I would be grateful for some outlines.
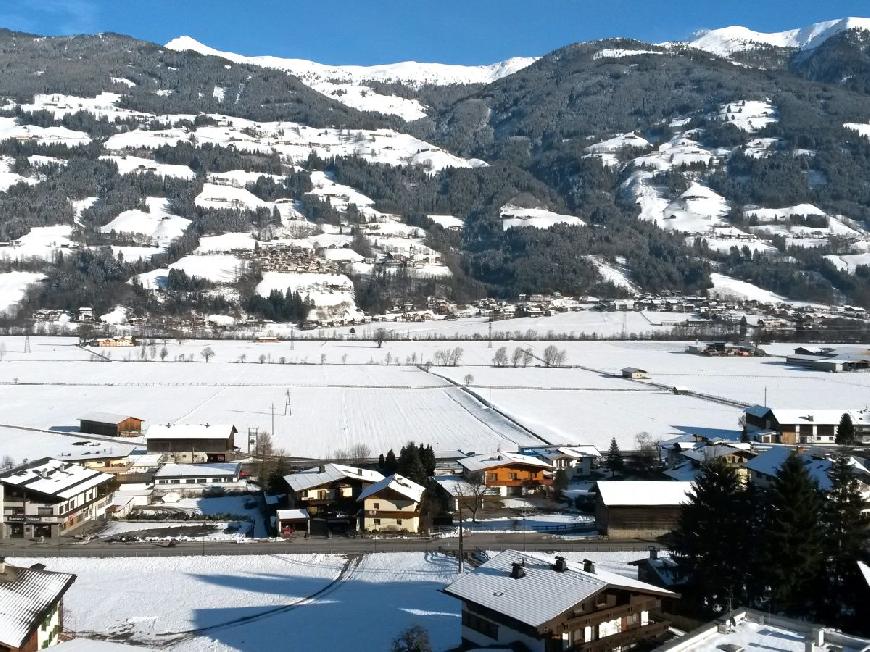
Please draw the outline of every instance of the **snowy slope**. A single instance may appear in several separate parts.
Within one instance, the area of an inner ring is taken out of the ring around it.
[[[820,22],[801,28],[772,33],[757,32],[742,26],[733,26],[702,32],[693,40],[688,43],[689,46],[706,51],[719,56],[728,57],[736,53],[767,46],[806,50],[818,47],[828,39],[844,31],[852,29],[870,30],[870,18],[849,18]]]
[[[181,36],[167,43],[166,48],[179,51],[193,51],[205,55],[218,56],[233,62],[283,70],[300,78],[302,82],[317,91],[353,108],[398,116],[408,121],[419,119],[426,115],[426,109],[418,100],[380,93],[369,86],[365,82],[398,83],[417,88],[427,84],[441,85],[462,84],[488,84],[532,64],[536,58],[518,57],[490,65],[467,66],[407,61],[393,64],[370,66],[344,65],[332,66],[301,59],[293,59],[270,56],[246,56],[214,49],[203,44],[188,36]]]

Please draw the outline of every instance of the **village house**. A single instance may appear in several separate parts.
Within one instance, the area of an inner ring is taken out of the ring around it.
[[[111,498],[113,476],[90,469],[78,464],[44,458],[15,468],[0,474],[0,484],[3,488],[3,519],[5,527],[3,538],[56,538],[84,522],[104,515]]]
[[[828,475],[834,463],[828,455],[794,447],[782,446],[773,446],[767,450],[760,453],[746,464],[746,468],[749,473],[749,481],[754,485],[762,489],[770,487],[783,464],[792,453],[797,454],[806,467],[807,471],[822,491],[828,491],[833,487]],[[870,484],[870,473],[863,463],[854,457],[849,457],[849,463],[855,475],[859,482],[859,486],[866,500],[870,499],[868,488]]]
[[[598,481],[595,514],[599,533],[614,539],[627,538],[654,538],[665,535],[672,531],[676,525],[683,504],[687,502],[693,483],[688,481]]]
[[[744,431],[749,438],[766,443],[797,444],[835,444],[838,427],[844,413],[849,413],[854,426],[857,443],[870,444],[870,410],[833,410],[781,409],[758,405],[754,405],[744,410]]]
[[[497,453],[470,456],[459,460],[464,476],[471,480],[478,480],[489,489],[496,489],[501,496],[520,496],[535,492],[552,485],[553,473],[549,463],[536,457],[512,452],[501,452]]]
[[[461,634],[464,647],[521,647],[532,652],[550,652],[569,650],[579,652],[603,652],[627,649],[636,644],[650,644],[667,636],[670,623],[660,616],[661,599],[677,595],[664,589],[597,569],[592,561],[584,560],[582,565],[567,562],[564,557],[530,554],[507,550],[497,555],[473,571],[462,575],[443,590],[462,601]]]
[[[33,652],[58,644],[63,630],[63,612],[62,603],[64,595],[77,578],[72,574],[46,571],[40,563],[26,568],[6,563],[6,559],[0,556],[0,652]]]
[[[660,555],[657,546],[650,546],[648,556],[628,563],[629,565],[637,567],[637,580],[669,590],[679,590],[679,587],[685,583],[683,575],[679,570],[677,562],[669,556]]]
[[[149,427],[146,433],[147,452],[164,454],[167,460],[178,463],[225,462],[230,455],[235,452],[234,439],[237,429],[232,425],[211,425],[207,423],[203,425],[193,424],[156,424]]]
[[[155,489],[188,492],[201,492],[211,488],[234,488],[240,481],[241,463],[233,463],[174,464],[170,463],[160,467],[154,475],[154,483]]]
[[[694,480],[705,464],[715,460],[719,460],[736,473],[741,483],[746,484],[749,480],[749,472],[744,465],[756,455],[750,443],[732,442],[717,442],[679,450],[676,463],[663,473],[674,480]]]
[[[595,446],[589,445],[581,445],[577,446],[559,446],[521,447],[520,453],[538,457],[550,464],[554,472],[561,470],[566,471],[570,477],[588,477],[591,473],[594,464],[601,458],[601,454]]]
[[[424,487],[398,474],[394,474],[363,489],[358,499],[362,504],[363,508],[360,514],[361,529],[366,532],[401,532],[418,533],[420,528],[421,502],[425,491]]]
[[[136,346],[135,340],[130,336],[119,336],[115,337],[110,337],[94,339],[88,342],[88,346],[92,347],[103,348],[128,347],[132,347]]]
[[[621,370],[621,374],[623,378],[635,380],[644,379],[649,379],[649,373],[645,370],[639,368],[633,367],[626,367]]]
[[[384,476],[376,471],[330,463],[288,475],[283,478],[290,489],[289,506],[295,508],[305,508],[312,517],[341,514],[356,526],[356,515],[359,508],[356,501],[365,488],[384,479]]]
[[[143,420],[136,417],[106,412],[90,412],[79,418],[80,425],[79,432],[117,437],[128,437],[139,436],[141,433]]]

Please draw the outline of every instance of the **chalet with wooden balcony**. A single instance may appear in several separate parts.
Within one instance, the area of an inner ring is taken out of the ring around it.
[[[750,438],[767,443],[796,444],[830,444],[835,443],[839,424],[844,413],[848,413],[854,426],[857,443],[866,444],[870,443],[870,411],[865,410],[809,409],[781,409],[758,405],[754,405],[744,410],[744,430]]]
[[[3,538],[53,538],[70,531],[84,522],[103,516],[111,500],[115,477],[77,464],[45,458],[13,469],[0,474],[3,500]]]
[[[365,488],[383,480],[384,476],[376,471],[330,463],[291,474],[283,477],[290,490],[289,498],[290,508],[305,508],[312,518],[326,517],[339,514],[356,523],[356,516],[360,507],[357,501]]]
[[[536,492],[551,486],[553,481],[553,469],[549,463],[539,458],[512,452],[498,452],[500,453],[470,456],[459,460],[464,476],[485,485],[489,489],[497,490],[500,496],[519,496]]]
[[[581,564],[568,563],[564,558],[508,550],[497,555],[472,572],[463,575],[444,589],[446,593],[462,601],[461,637],[465,647],[519,647],[535,652],[605,652],[628,649],[637,644],[650,645],[667,637],[670,623],[661,616],[661,599],[679,597],[668,590],[597,569],[591,561],[586,560]]]
[[[150,426],[146,432],[147,452],[163,454],[167,461],[180,464],[226,462],[231,454],[235,452],[234,437],[238,432],[234,425],[207,424],[155,424]]]
[[[0,557],[0,652],[30,652],[57,645],[63,632],[63,597],[77,577],[72,574],[46,571],[42,565],[36,564],[30,567],[13,566]]]
[[[360,525],[363,531],[372,532],[401,532],[418,533],[420,526],[421,503],[425,491],[424,487],[398,474],[394,474],[364,488],[357,501],[362,503],[363,509],[360,515]]]

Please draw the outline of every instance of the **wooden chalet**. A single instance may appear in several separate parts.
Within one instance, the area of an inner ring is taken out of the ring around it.
[[[237,429],[232,425],[211,425],[207,423],[203,425],[195,424],[156,424],[149,427],[146,433],[147,452],[163,454],[167,461],[182,464],[213,462],[225,462],[235,450],[234,439]]]
[[[79,432],[117,437],[131,437],[141,435],[143,420],[136,417],[106,412],[90,412],[79,418],[80,425]]]
[[[584,560],[582,565],[567,562],[563,557],[521,553],[510,549],[497,555],[472,572],[464,574],[443,590],[462,601],[461,634],[464,648],[520,648],[534,652],[606,652],[626,649],[639,644],[650,645],[667,637],[670,623],[661,616],[661,599],[678,597],[668,590],[597,569],[592,561]]]
[[[72,574],[46,571],[41,564],[25,567],[14,566],[6,563],[4,558],[0,557],[0,652],[33,652],[59,644],[63,629],[63,597],[77,577]]]
[[[329,518],[340,519],[350,526],[356,527],[359,508],[357,501],[364,489],[384,479],[383,475],[376,471],[329,463],[284,476],[285,481],[289,488],[289,508],[305,508],[312,518]]]
[[[551,486],[553,481],[553,470],[549,463],[537,457],[511,452],[500,452],[496,454],[471,456],[458,460],[465,476],[472,479],[477,478],[488,488],[497,490],[500,496],[521,496]]]

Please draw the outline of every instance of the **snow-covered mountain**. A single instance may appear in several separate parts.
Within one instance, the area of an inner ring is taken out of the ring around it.
[[[809,50],[817,47],[833,36],[848,30],[857,29],[870,31],[870,18],[849,17],[840,19],[816,23],[805,27],[772,33],[757,32],[742,26],[733,26],[705,31],[698,34],[696,38],[687,44],[693,47],[723,57],[765,46]]]
[[[212,48],[188,36],[180,36],[167,43],[164,47],[178,51],[193,51],[205,55],[217,56],[238,63],[283,70],[297,77],[308,86],[353,108],[395,115],[407,120],[419,119],[426,115],[426,108],[417,100],[379,93],[370,87],[366,82],[398,83],[414,88],[426,85],[488,84],[520,70],[537,60],[532,57],[516,57],[490,65],[456,65],[407,61],[393,64],[366,66],[354,65],[327,65],[307,60],[266,56],[247,56]]]

